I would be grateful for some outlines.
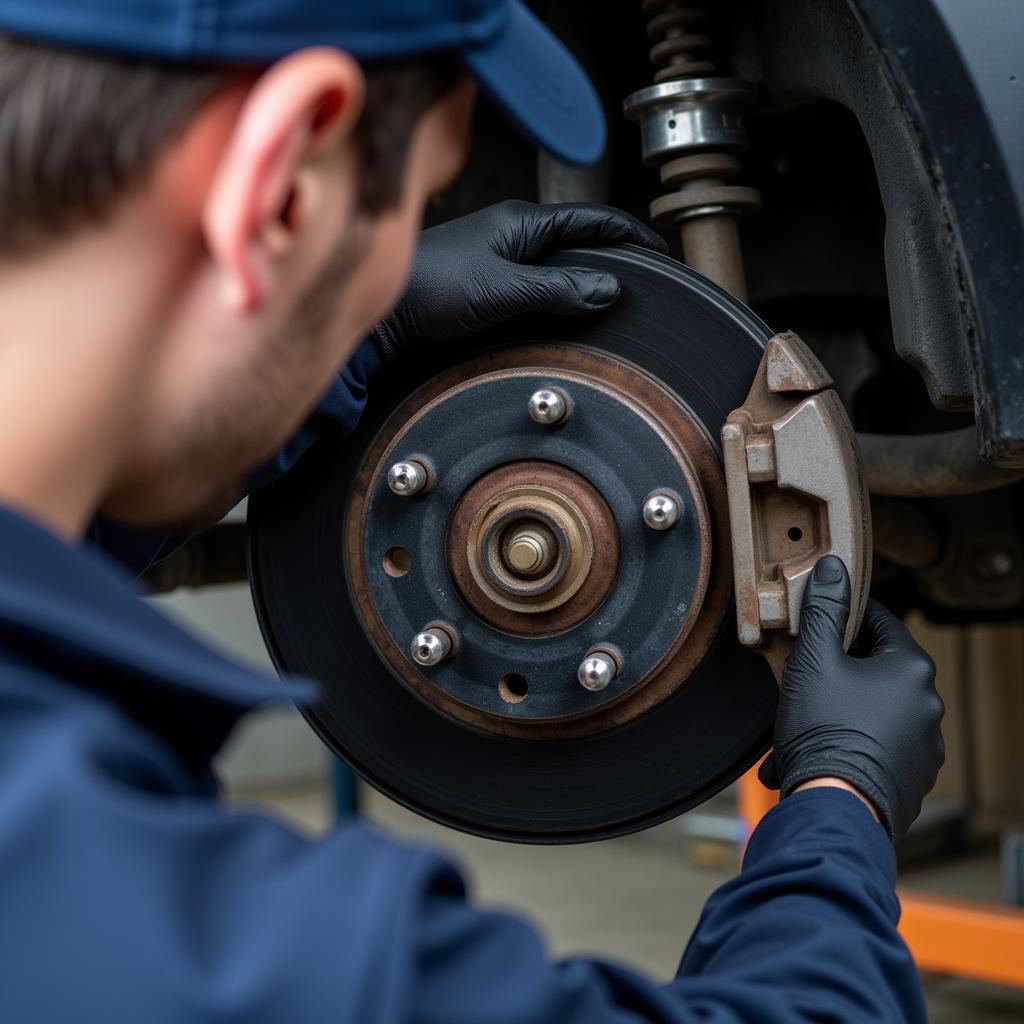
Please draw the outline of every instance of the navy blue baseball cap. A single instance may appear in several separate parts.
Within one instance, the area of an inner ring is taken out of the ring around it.
[[[592,85],[577,61],[526,6],[517,0],[0,0],[0,31],[56,45],[146,59],[210,63],[271,62],[304,47],[323,45],[341,48],[360,60],[395,58],[441,50],[455,50],[494,101],[527,136],[560,159],[573,164],[593,163],[606,145],[603,111]]]

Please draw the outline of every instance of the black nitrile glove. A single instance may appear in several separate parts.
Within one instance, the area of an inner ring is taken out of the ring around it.
[[[945,707],[934,686],[935,666],[900,621],[874,600],[869,602],[859,638],[868,650],[864,657],[848,656],[841,645],[850,611],[850,582],[845,566],[836,556],[827,556],[818,562],[806,589],[797,641],[784,670],[776,719],[775,750],[762,765],[760,779],[768,788],[781,789],[783,798],[808,780],[831,776],[848,782],[871,801],[892,838],[901,838],[920,811],[923,798],[931,789],[945,757],[940,725]]]
[[[538,266],[531,264],[547,252],[561,247],[632,242],[664,253],[666,245],[655,232],[630,215],[610,207],[588,204],[539,205],[511,199],[422,232],[408,288],[395,310],[375,328],[384,357],[391,362],[404,351],[468,337],[526,313],[587,314],[605,309],[617,299],[621,287],[613,275],[591,269]]]

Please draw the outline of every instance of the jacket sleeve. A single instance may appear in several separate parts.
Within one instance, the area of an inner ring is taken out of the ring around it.
[[[483,1019],[496,1024],[691,1024],[839,1022],[924,1022],[926,1017],[916,968],[896,929],[899,908],[894,889],[896,859],[884,831],[855,797],[838,790],[818,789],[790,797],[764,819],[751,840],[742,873],[711,896],[674,983],[657,986],[633,971],[610,963],[583,959],[549,965],[535,933],[515,918],[475,912],[453,891],[438,889],[426,892],[418,915],[416,977],[410,980],[410,999],[416,1010],[407,1018],[420,1024],[466,1024]]]
[[[921,996],[911,960],[896,934],[892,855],[884,836],[855,797],[818,791],[789,798],[759,827],[742,874],[713,896],[675,981],[663,986],[614,963],[582,959],[551,963],[534,929],[514,916],[473,909],[456,868],[431,852],[391,841],[352,821],[314,841],[264,816],[237,811],[227,815],[208,798],[166,796],[175,785],[191,792],[183,766],[117,717],[108,722],[109,747],[69,742],[65,723],[45,725],[41,758],[21,758],[35,798],[8,807],[6,829],[17,841],[4,862],[13,878],[0,922],[0,945],[20,953],[0,991],[0,1017],[5,1020],[72,1020],[81,1006],[90,1007],[88,1019],[111,1022],[245,1021],[249,1024],[622,1024],[775,1024],[924,1021]]]

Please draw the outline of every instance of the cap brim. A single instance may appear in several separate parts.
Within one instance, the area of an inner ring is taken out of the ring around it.
[[[462,51],[464,61],[485,90],[510,119],[532,140],[564,162],[576,165],[592,164],[603,154],[606,141],[605,119],[600,101],[587,75],[573,56],[538,18],[518,1],[510,5],[510,17],[501,33],[484,45],[468,47]]]

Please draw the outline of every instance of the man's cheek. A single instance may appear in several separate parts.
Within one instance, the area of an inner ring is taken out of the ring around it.
[[[418,220],[408,215],[399,216],[388,217],[381,226],[364,267],[365,278],[360,291],[367,301],[366,322],[370,325],[376,323],[390,312],[400,299],[408,284],[418,231]]]

